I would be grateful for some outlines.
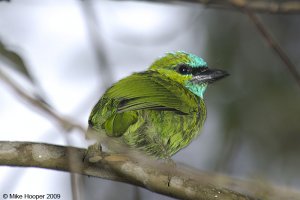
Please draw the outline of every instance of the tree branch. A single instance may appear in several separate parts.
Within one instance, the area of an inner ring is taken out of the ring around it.
[[[188,2],[199,3],[204,5],[208,7],[219,8],[227,9],[231,9],[235,7],[241,9],[248,8],[254,11],[255,12],[265,13],[278,14],[299,14],[300,12],[300,2],[298,1],[287,0],[282,2],[269,1],[263,0],[258,0],[254,1],[248,0],[172,0],[174,1],[166,0],[145,0],[143,1],[160,2],[164,3],[177,2]]]
[[[96,163],[83,162],[83,158],[85,149],[47,144],[43,143],[19,142],[0,141],[0,165],[28,167],[35,167],[76,173],[84,175],[123,182],[139,186],[158,193],[182,199],[220,199],[224,200],[229,199],[249,200],[260,199],[288,199],[292,200],[300,199],[300,193],[298,192],[280,188],[257,182],[242,181],[225,176],[201,171],[193,169],[177,164],[174,170],[170,170],[170,165],[154,160],[142,162],[137,161],[126,155],[105,153],[99,154],[100,161]],[[70,158],[72,165],[69,165]]]
[[[85,132],[84,128],[79,125],[74,123],[70,120],[65,117],[62,116],[57,112],[42,99],[37,96],[33,95],[31,95],[24,89],[20,86],[0,68],[0,80],[2,80],[23,100],[34,108],[49,116],[66,132],[68,132],[74,129],[79,129],[82,133],[86,133]],[[72,172],[71,174],[71,182],[73,199],[79,199],[78,196],[78,189],[77,185],[78,185],[80,181]],[[71,164],[71,160],[66,160],[70,162]],[[68,142],[68,138],[66,137],[66,138]],[[68,159],[70,158],[69,156]]]

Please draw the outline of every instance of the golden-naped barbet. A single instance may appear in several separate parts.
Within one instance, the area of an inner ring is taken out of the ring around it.
[[[131,148],[137,149],[157,158],[169,158],[181,149],[185,147],[194,139],[198,136],[206,118],[206,108],[203,99],[203,94],[209,84],[228,75],[228,73],[222,70],[208,68],[207,63],[201,58],[189,53],[180,51],[172,53],[167,53],[165,56],[158,59],[145,71],[133,74],[119,81],[111,86],[104,94],[94,107],[89,118],[89,127],[99,134],[105,134],[111,137],[116,137]]]

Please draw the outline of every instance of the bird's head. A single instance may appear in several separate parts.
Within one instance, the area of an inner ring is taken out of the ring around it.
[[[209,83],[211,83],[224,77],[230,74],[225,71],[217,69],[210,69],[205,61],[201,58],[195,55],[181,51],[178,51],[173,53],[167,53],[165,56],[158,59],[150,66],[149,70],[158,72],[179,83],[183,85],[196,95],[202,98],[205,91]]]

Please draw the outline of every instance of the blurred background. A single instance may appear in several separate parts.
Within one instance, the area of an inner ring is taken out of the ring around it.
[[[231,76],[210,86],[205,95],[208,115],[202,134],[186,148],[174,156],[174,160],[202,170],[221,173],[243,179],[257,179],[279,185],[300,189],[300,88],[282,62],[263,39],[246,15],[238,11],[221,9],[210,9],[199,4],[187,3],[160,3],[125,1],[86,1],[16,0],[11,2],[0,2],[0,41],[6,48],[15,52],[23,58],[30,75],[30,79],[3,59],[0,59],[0,68],[22,86],[26,92],[38,93],[60,113],[85,127],[91,109],[108,86],[131,73],[145,70],[157,58],[168,52],[182,50],[195,54],[205,59],[210,66],[227,70]],[[5,83],[0,80],[0,140],[45,142],[55,144],[66,145],[68,140],[72,146],[87,147],[88,145],[81,133],[74,131],[66,139],[64,131],[53,122],[17,97]],[[43,169],[8,167],[0,166],[0,193],[37,194],[58,193],[65,199],[72,199],[70,174]],[[300,19],[299,15],[283,15],[259,14],[260,18],[297,67],[299,73],[300,57]],[[84,177],[83,193],[84,199],[172,199],[127,184],[94,178]]]

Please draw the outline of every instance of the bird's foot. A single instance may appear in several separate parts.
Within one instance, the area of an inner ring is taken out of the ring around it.
[[[102,152],[102,147],[100,143],[96,143],[92,145],[88,147],[88,148],[85,152],[83,157],[83,161],[87,160],[89,162],[94,163],[98,162],[103,159]]]

